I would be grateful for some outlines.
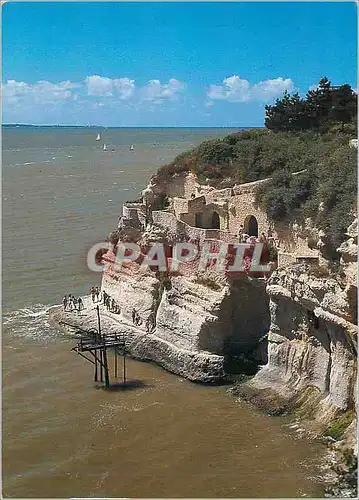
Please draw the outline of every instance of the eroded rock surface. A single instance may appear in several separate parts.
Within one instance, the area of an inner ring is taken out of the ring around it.
[[[239,386],[239,393],[270,410],[291,410],[291,403],[297,403],[304,393],[311,418],[322,424],[330,421],[338,414],[355,409],[356,360],[357,344],[356,312],[352,302],[353,275],[339,282],[332,275],[316,277],[308,265],[299,264],[275,271],[268,282],[267,289],[270,301],[271,324],[268,337],[268,363],[253,379]]]

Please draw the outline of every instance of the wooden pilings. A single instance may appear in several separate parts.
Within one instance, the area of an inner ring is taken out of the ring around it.
[[[108,363],[107,350],[112,348],[114,355],[114,377],[118,378],[118,354],[123,354],[123,383],[126,384],[126,353],[124,336],[117,333],[106,334],[101,328],[100,308],[97,304],[98,332],[91,330],[78,329],[78,332],[81,336],[78,343],[72,350],[76,352],[94,365],[94,381],[98,382],[98,378],[104,383],[106,388],[110,388],[110,375]],[[87,357],[84,353],[89,353],[92,358]]]

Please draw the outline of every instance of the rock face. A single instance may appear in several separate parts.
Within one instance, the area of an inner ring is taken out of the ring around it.
[[[271,323],[268,338],[268,362],[252,380],[241,385],[237,390],[244,397],[262,405],[270,411],[288,409],[306,393],[305,399],[311,408],[311,417],[318,425],[328,423],[339,414],[355,409],[357,344],[356,309],[356,272],[351,264],[357,253],[357,234],[351,225],[351,239],[338,250],[351,257],[343,259],[342,274],[337,276],[327,272],[326,276],[307,265],[297,264],[285,269],[279,269],[273,273],[267,284],[267,290],[270,300]]]
[[[114,298],[121,310],[121,316],[113,315],[117,322],[123,322],[122,330],[129,339],[129,351],[133,357],[152,361],[173,372],[195,381],[206,382],[220,381],[226,377],[226,364],[229,357],[250,353],[257,362],[264,361],[257,347],[259,339],[267,332],[269,325],[269,317],[268,302],[265,297],[265,283],[252,283],[246,279],[239,280],[235,283],[228,282],[219,284],[205,278],[178,276],[160,276],[149,271],[142,271],[137,263],[123,265],[120,271],[110,267],[103,275],[102,290]],[[136,328],[132,321],[133,310],[137,313],[140,319]]]

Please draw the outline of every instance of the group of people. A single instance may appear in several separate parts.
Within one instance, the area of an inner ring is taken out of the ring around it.
[[[80,311],[85,308],[81,297],[76,298],[74,295],[69,294],[69,296],[65,295],[63,299],[63,303],[64,311],[73,311],[75,310]]]
[[[101,300],[101,292],[99,287],[91,287],[90,292],[92,299],[93,302],[100,302]]]
[[[147,318],[145,326],[146,326],[146,330],[149,334],[150,333],[154,330],[155,326],[155,321],[153,313],[150,313],[149,317]],[[133,308],[132,313],[132,320],[135,326],[139,326],[142,324],[142,320],[135,308]]]
[[[113,298],[108,294],[104,291],[103,292],[103,304],[107,309],[109,311],[113,313],[120,314],[121,312],[120,306],[116,303],[115,299]]]
[[[263,231],[259,237],[255,236],[251,236],[245,233],[244,231],[244,227],[242,224],[239,229],[238,234],[239,243],[247,243],[251,244],[260,243],[266,244],[269,246],[273,245],[274,247],[275,245],[275,240],[270,231],[268,231],[267,237]]]
[[[101,294],[101,291],[99,287],[91,287],[90,293],[92,298],[93,303],[94,302],[102,302],[103,304],[107,309],[109,311],[113,313],[120,314],[121,310],[120,307],[112,297],[104,291]]]
[[[100,287],[91,287],[90,293],[92,298],[92,302],[101,302],[103,299],[103,304],[107,309],[109,311],[113,313],[120,314],[121,312],[120,306],[116,303],[115,299],[110,296],[106,291],[101,292]],[[76,298],[75,296],[71,294],[67,296],[65,295],[63,299],[63,303],[64,311],[80,311],[84,309],[84,305],[83,301],[81,297]],[[155,326],[155,320],[152,312],[147,319],[145,324],[147,332],[150,333],[154,330]],[[138,326],[142,325],[143,321],[138,313],[134,307],[132,313],[132,320],[134,325]]]

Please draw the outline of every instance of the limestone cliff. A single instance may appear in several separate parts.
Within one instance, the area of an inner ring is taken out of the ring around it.
[[[252,283],[244,278],[235,282],[224,281],[205,273],[203,276],[163,275],[153,272],[141,270],[139,265],[132,263],[122,266],[120,271],[111,266],[103,275],[102,290],[114,298],[121,310],[121,315],[112,315],[117,322],[126,322],[124,333],[128,327],[137,334],[126,335],[130,340],[128,346],[129,351],[134,357],[153,361],[167,369],[194,381],[211,382],[223,380],[228,374],[228,364],[231,358],[242,355],[249,355],[257,362],[265,362],[265,354],[258,347],[258,341],[267,331],[269,324],[268,301],[266,300],[264,283]],[[132,322],[132,314],[135,309],[140,322],[135,328]]]
[[[238,386],[237,391],[241,395],[272,412],[281,412],[301,408],[300,416],[305,416],[311,420],[312,428],[318,431],[322,430],[336,418],[346,420],[337,437],[346,437],[353,445],[355,440],[355,424],[350,424],[355,415],[357,341],[356,282],[357,228],[357,221],[348,230],[349,240],[338,249],[342,256],[340,272],[332,273],[322,268],[317,269],[303,264],[297,264],[274,272],[268,282],[267,290],[270,300],[271,323],[268,338],[268,362],[253,379]]]

